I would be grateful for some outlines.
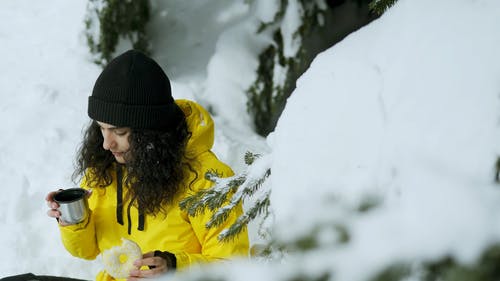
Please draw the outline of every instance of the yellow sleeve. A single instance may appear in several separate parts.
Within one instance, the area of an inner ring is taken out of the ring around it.
[[[248,232],[246,228],[232,240],[225,242],[219,241],[218,236],[222,230],[229,228],[236,220],[242,212],[241,203],[231,214],[225,222],[220,227],[207,229],[205,225],[214,213],[207,210],[204,214],[189,218],[194,232],[202,246],[201,253],[199,254],[193,254],[182,252],[172,253],[176,256],[177,268],[181,269],[192,264],[201,263],[220,260],[224,260],[236,257],[248,257],[249,245]]]
[[[63,226],[59,226],[60,231],[63,244],[69,253],[76,257],[87,259],[91,260],[96,258],[99,253],[99,250],[97,246],[93,217],[91,213],[90,213],[86,220],[80,223],[73,225]]]

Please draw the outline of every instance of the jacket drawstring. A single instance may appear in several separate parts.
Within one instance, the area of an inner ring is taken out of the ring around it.
[[[127,210],[127,215],[128,225],[128,229],[127,229],[129,236],[131,233],[131,220],[130,209],[132,205],[133,200],[131,200],[128,205]]]
[[[117,221],[120,225],[124,225],[123,218],[123,198],[122,179],[123,175],[122,174],[122,170],[120,165],[116,165],[117,181],[117,199],[116,197],[117,202],[116,213]]]
[[[117,204],[116,211],[117,221],[120,225],[124,225],[123,218],[123,189],[122,185],[123,181],[123,175],[121,166],[118,165],[116,169],[117,175]],[[145,217],[141,206],[138,206],[138,230],[143,232],[145,223]],[[127,207],[127,223],[128,221],[127,231],[130,236],[131,230],[132,222],[131,218],[130,209],[135,198],[135,196],[129,203]]]
[[[139,214],[138,221],[138,229],[139,231],[143,231],[144,230],[145,218],[142,207],[141,207],[139,203],[138,210]]]

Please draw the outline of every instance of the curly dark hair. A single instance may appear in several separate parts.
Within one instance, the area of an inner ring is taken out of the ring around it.
[[[124,184],[129,190],[128,194],[137,206],[146,214],[155,214],[166,210],[165,206],[170,203],[179,190],[183,188],[182,184],[187,176],[187,169],[197,174],[187,162],[186,145],[191,134],[188,130],[186,120],[180,109],[178,109],[183,118],[178,118],[178,122],[171,129],[163,131],[151,130],[141,130],[132,128],[129,136],[130,150],[126,157],[126,164],[117,163],[112,153],[103,148],[103,138],[100,127],[96,121],[92,121],[86,130],[83,141],[80,147],[76,161],[76,168],[73,174],[73,180],[80,179],[84,177],[88,185],[104,188],[112,183],[112,174],[117,164],[126,170],[127,174]]]

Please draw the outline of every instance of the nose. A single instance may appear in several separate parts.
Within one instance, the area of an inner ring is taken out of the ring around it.
[[[103,132],[103,147],[105,150],[109,150],[114,147],[116,143],[112,135],[107,132]]]

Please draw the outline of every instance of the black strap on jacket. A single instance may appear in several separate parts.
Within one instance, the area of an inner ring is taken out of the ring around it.
[[[116,197],[117,203],[116,212],[117,222],[122,225],[124,224],[123,219],[123,197],[122,180],[123,176],[122,169],[120,165],[116,165],[117,186],[117,199]]]
[[[117,186],[117,199],[116,197],[117,202],[116,213],[117,221],[120,225],[124,225],[123,216],[123,176],[122,167],[119,165],[116,166]],[[145,219],[144,213],[141,207],[142,206],[138,206],[138,231],[144,231]],[[127,220],[128,224],[127,227],[127,231],[130,236],[131,230],[132,224],[130,210],[131,206],[135,199],[135,197],[130,200],[130,201],[127,207]]]

